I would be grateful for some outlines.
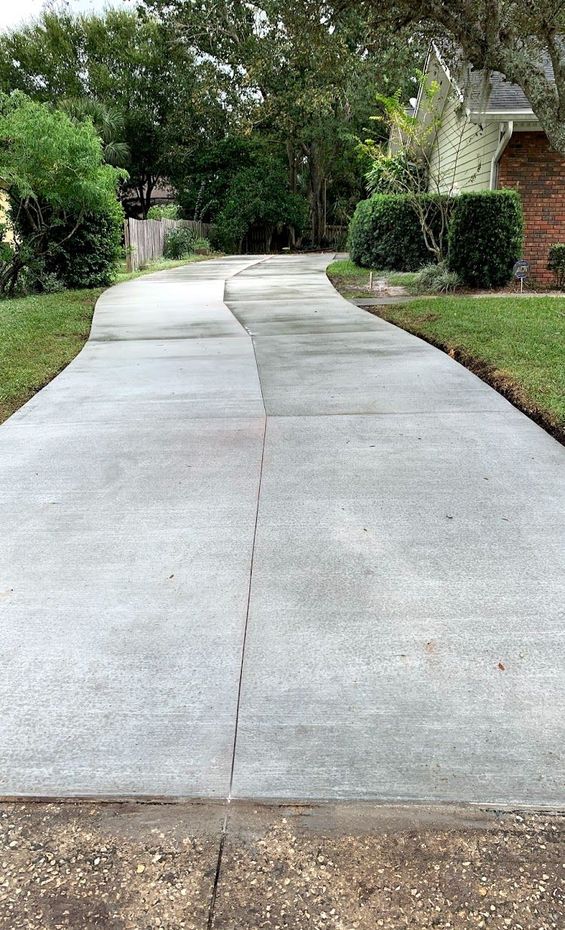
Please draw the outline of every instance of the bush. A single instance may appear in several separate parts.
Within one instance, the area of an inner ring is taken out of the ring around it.
[[[122,255],[122,229],[123,217],[120,209],[111,213],[97,214],[86,214],[76,232],[68,241],[54,247],[52,255],[46,257],[46,270],[57,277],[68,288],[88,288],[106,286],[112,282],[117,265]]]
[[[426,265],[420,270],[414,283],[414,287],[418,293],[450,293],[454,291],[461,285],[461,281],[458,275],[454,272],[449,270],[445,261],[438,264],[434,263],[430,263]]]
[[[197,237],[194,241],[194,253],[198,255],[208,255],[211,251],[211,245],[208,239],[204,237]]]
[[[548,269],[554,272],[556,280],[556,284],[559,289],[563,289],[565,286],[565,244],[555,244],[550,247],[549,256]]]
[[[164,250],[163,254],[166,259],[178,260],[188,256],[194,254],[197,242],[200,238],[192,227],[188,226],[181,226],[171,229],[165,236]]]
[[[33,101],[18,91],[10,95],[0,94],[0,142],[3,181],[9,197],[12,223],[18,227],[14,250],[9,261],[4,261],[0,274],[0,291],[11,294],[17,289],[19,276],[28,272],[42,285],[36,273],[41,264],[49,286],[62,274],[85,286],[93,282],[107,282],[120,243],[122,211],[116,197],[116,188],[125,173],[105,163],[101,141],[91,122],[76,122],[60,110]],[[97,219],[93,238],[87,228],[92,217],[104,217],[102,233]],[[86,276],[70,271],[80,261],[87,270]],[[84,235],[81,245],[73,242],[80,232],[76,222],[79,217]],[[105,254],[98,255],[101,243]]]
[[[521,257],[523,242],[523,214],[521,202],[517,192],[508,190],[462,193],[457,197],[451,220],[449,234],[449,268],[458,274],[464,284],[473,287],[502,287],[511,280],[514,263]]]
[[[172,203],[171,204],[151,206],[147,214],[147,219],[159,220],[164,219],[171,219],[175,220],[180,218],[181,212],[181,208],[178,204]]]
[[[6,231],[6,227],[4,224],[0,224],[0,265],[8,263],[11,261],[13,253],[13,246],[5,240]]]
[[[122,254],[122,233],[123,213],[117,202],[112,209],[100,214],[89,213],[84,216],[75,232],[69,237],[76,224],[76,218],[67,218],[58,222],[52,217],[52,238],[44,254],[36,257],[30,256],[25,276],[25,290],[40,291],[52,293],[63,288],[86,288],[106,286],[112,282],[118,262]],[[32,233],[25,220],[25,215],[20,214],[15,226],[24,245]]]
[[[348,244],[351,258],[355,263],[364,267],[398,271],[416,271],[430,260],[431,254],[426,245],[420,223],[410,195],[391,195],[377,194],[358,204],[350,225]],[[419,199],[426,207],[432,227],[438,234],[442,219],[439,204],[447,202],[447,197],[440,198],[436,195],[422,194]]]

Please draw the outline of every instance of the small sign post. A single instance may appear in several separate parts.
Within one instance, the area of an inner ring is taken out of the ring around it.
[[[523,293],[523,287],[524,279],[528,277],[529,273],[530,266],[528,261],[524,260],[519,260],[514,264],[513,272],[515,279],[520,280],[520,285],[521,293]]]

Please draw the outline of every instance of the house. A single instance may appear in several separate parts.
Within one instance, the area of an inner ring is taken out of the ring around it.
[[[432,173],[440,190],[454,193],[511,187],[520,193],[525,213],[524,258],[530,262],[532,280],[547,285],[553,283],[553,274],[546,269],[551,244],[565,241],[565,157],[553,150],[521,88],[506,81],[502,74],[494,72],[486,82],[482,74],[470,68],[458,68],[456,79],[435,44],[430,51],[425,71],[426,83],[437,82],[437,91],[429,101],[421,88],[415,107],[415,114],[421,121],[429,117],[426,108],[432,107],[434,120],[439,116],[429,159]],[[548,76],[554,77],[549,59],[543,64]]]

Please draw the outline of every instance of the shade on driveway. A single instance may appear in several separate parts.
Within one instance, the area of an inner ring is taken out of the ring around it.
[[[342,300],[324,276],[326,256],[235,257],[176,269],[112,288],[99,301],[90,342],[68,369],[0,428],[0,487],[3,521],[0,594],[1,726],[0,791],[5,795],[144,795],[275,798],[391,798],[559,805],[563,800],[563,489],[564,451],[555,441],[482,382],[439,351]]]

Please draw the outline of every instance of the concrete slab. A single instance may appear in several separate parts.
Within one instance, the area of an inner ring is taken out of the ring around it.
[[[208,289],[200,279],[183,306],[178,283],[159,282],[160,304],[151,277],[134,282],[106,292],[95,314],[93,335],[100,334],[99,314],[110,321],[118,338],[108,341],[91,340],[73,363],[0,429],[0,500],[4,520],[0,558],[0,702],[2,723],[0,789],[2,795],[77,796],[153,795],[225,797],[229,791],[240,670],[264,429],[264,412],[251,341],[217,296],[224,290],[212,277]],[[207,325],[233,328],[238,336],[180,337],[194,320]],[[161,339],[141,338],[129,315],[136,312],[158,332],[162,313]],[[180,331],[167,332],[171,315]]]
[[[96,424],[96,436],[88,423],[30,429],[20,426],[7,430],[0,444],[4,529],[0,571],[2,582],[2,672],[0,683],[3,734],[0,791],[5,795],[155,795],[226,797],[229,787],[241,653],[246,612],[263,422],[215,419],[152,427]]]
[[[255,338],[255,348],[267,413],[271,416],[291,416],[410,413],[501,410],[506,404],[501,397],[477,379],[470,391],[469,373],[438,351],[431,352],[426,345],[380,320],[369,332],[349,331],[267,336],[259,333]]]
[[[263,417],[264,409],[252,345],[246,334],[239,338],[214,336],[207,338],[121,339],[111,342],[90,342],[65,371],[64,376],[56,379],[30,401],[16,416],[20,420],[32,418],[38,424],[90,422],[99,423],[152,419],[157,423],[163,419],[182,420],[194,418]]]
[[[444,354],[339,298],[323,273],[330,256],[231,257],[142,278],[106,292],[96,311],[91,340],[74,362],[0,429],[0,504],[6,523],[0,560],[0,708],[3,727],[0,790],[5,795],[143,795],[269,799],[402,799],[558,806],[563,803],[563,651],[564,453],[557,443],[492,390]]]
[[[498,414],[403,417],[351,417],[271,418],[268,426],[233,788],[235,796],[296,797],[363,797],[559,804],[563,800],[561,742],[565,705],[562,686],[563,612],[565,586],[560,568],[559,491],[553,480],[563,455],[559,446],[513,412],[506,418]],[[527,497],[535,506],[525,510],[517,505]]]

